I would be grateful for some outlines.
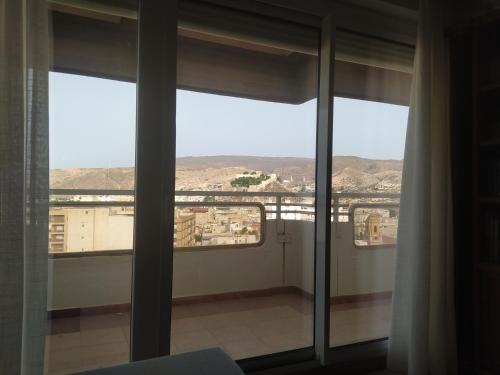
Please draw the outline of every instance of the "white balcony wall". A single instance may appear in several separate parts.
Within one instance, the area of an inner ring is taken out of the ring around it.
[[[302,221],[291,221],[279,222],[267,220],[266,239],[262,247],[253,247],[187,251],[176,251],[174,255],[174,298],[273,288],[283,286],[294,286],[312,294],[314,282],[314,223]],[[53,258],[49,260],[49,296],[48,305],[50,310],[55,310],[79,307],[90,307],[129,303],[131,293],[132,255],[117,255],[115,256],[85,256],[73,258]],[[331,296],[378,293],[392,290],[395,247],[361,248],[354,247],[352,222],[332,224]],[[283,231],[289,235],[284,245],[278,239]]]
[[[91,307],[130,303],[131,293],[132,259],[131,255],[118,255],[116,256],[87,256],[72,258],[49,259],[48,304],[49,310],[55,310],[82,307]]]
[[[275,221],[267,221],[265,244],[259,247],[227,248],[188,251],[180,250],[174,252],[174,266],[173,297],[183,297],[272,288],[282,286],[282,245],[277,242]]]
[[[362,247],[356,248],[354,245],[352,221],[347,223],[337,223],[337,230],[332,231],[332,240],[333,244],[332,259],[332,281],[331,286],[332,291],[336,282],[337,295],[342,296],[347,295],[368,294],[389,291],[393,291],[394,275],[394,259],[396,250],[395,246],[381,247]]]
[[[354,243],[352,222],[332,223],[331,284],[330,282],[331,296],[341,296],[363,294],[369,294],[381,292],[392,291],[394,268],[395,246],[355,248]],[[312,247],[314,236],[314,223],[299,221],[285,221],[286,232],[291,234],[291,242],[286,246],[287,262],[287,279],[288,285],[293,285],[308,293],[313,293],[314,287],[314,255]]]
[[[289,265],[287,268],[286,282],[290,285],[295,286],[309,294],[313,294],[314,288],[314,223],[303,221],[289,220],[284,222],[285,232],[290,235],[290,242],[286,244],[286,255],[285,260]]]

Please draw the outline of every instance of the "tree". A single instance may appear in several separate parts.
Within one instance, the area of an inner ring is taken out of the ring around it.
[[[262,174],[260,176],[256,177],[250,177],[252,176],[246,177],[239,177],[231,181],[231,186],[236,187],[248,187],[251,185],[258,185],[263,181],[267,180],[271,177],[270,176]]]

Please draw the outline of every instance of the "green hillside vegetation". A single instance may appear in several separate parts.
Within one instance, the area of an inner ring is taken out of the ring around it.
[[[271,177],[270,176],[263,174],[260,175],[255,177],[251,175],[247,177],[240,177],[235,179],[231,181],[231,186],[234,187],[248,187],[251,185],[258,185],[263,181],[267,180]]]

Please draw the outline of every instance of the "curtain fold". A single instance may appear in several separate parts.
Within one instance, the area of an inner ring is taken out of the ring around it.
[[[48,253],[48,59],[48,16],[46,0],[0,0],[0,241],[0,373],[5,374],[42,374],[46,328],[47,263]]]
[[[451,178],[449,124],[448,111],[448,56],[444,30],[446,11],[446,1],[421,0],[417,45],[414,66],[414,73],[407,132],[402,185],[396,261],[396,269],[391,332],[389,344],[388,367],[392,370],[410,374],[456,374],[456,351],[454,319]]]

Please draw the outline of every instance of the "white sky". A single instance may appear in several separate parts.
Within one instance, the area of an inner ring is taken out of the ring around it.
[[[290,105],[178,90],[177,105],[177,156],[239,155],[272,156],[315,157],[316,100],[312,100],[300,105]],[[135,84],[59,73],[50,73],[49,81],[50,117],[50,168],[93,167],[125,167],[134,165],[136,89]],[[334,155],[350,155],[374,159],[403,159],[408,107],[342,98],[335,98],[334,111]]]

